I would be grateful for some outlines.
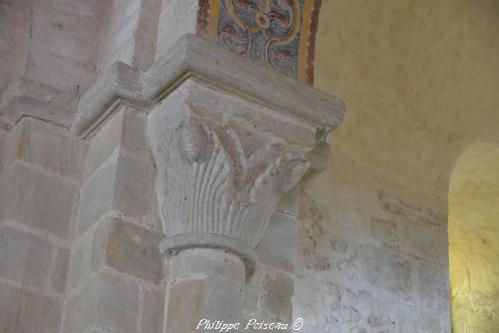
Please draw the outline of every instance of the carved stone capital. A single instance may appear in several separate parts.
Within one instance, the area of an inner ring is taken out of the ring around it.
[[[253,250],[261,241],[273,212],[282,196],[300,181],[308,169],[316,170],[324,165],[329,133],[341,123],[345,107],[340,98],[322,92],[308,85],[256,64],[195,36],[188,35],[184,37],[146,72],[118,62],[80,99],[78,115],[71,128],[85,138],[93,136],[107,120],[114,115],[122,104],[147,115],[149,140],[156,167],[156,188],[162,221],[167,238],[163,243],[164,253],[171,253],[187,248],[220,248],[238,254],[244,261],[251,261]]]
[[[222,247],[237,253],[244,257],[251,257],[251,250],[257,246],[263,236],[271,215],[282,196],[298,182],[310,166],[307,155],[317,144],[318,129],[298,120],[283,115],[253,101],[236,96],[224,90],[190,78],[182,84],[149,114],[149,129],[157,170],[157,190],[164,229],[169,237],[176,239],[164,242],[164,251],[171,252],[178,248],[195,247]]]

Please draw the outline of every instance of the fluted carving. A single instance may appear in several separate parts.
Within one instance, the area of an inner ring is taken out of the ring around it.
[[[205,233],[229,236],[242,240],[251,246],[256,246],[263,235],[271,214],[280,199],[301,177],[308,167],[308,161],[303,155],[295,152],[287,151],[284,145],[277,143],[268,143],[258,148],[249,155],[244,151],[240,136],[233,127],[221,127],[217,132],[193,116],[188,116],[174,132],[174,141],[157,153],[166,156],[167,167],[164,175],[160,175],[160,182],[164,184],[159,194],[163,199],[161,203],[161,211],[168,234],[173,235],[189,233]]]
[[[152,112],[149,125],[157,170],[157,190],[161,216],[166,234],[170,237],[189,235],[196,238],[197,245],[206,245],[210,237],[216,242],[232,240],[248,249],[255,248],[263,237],[271,216],[282,196],[298,182],[309,167],[307,154],[314,146],[316,129],[271,112],[247,101],[241,102],[191,83],[186,85],[185,92],[169,98],[167,105],[161,106]]]

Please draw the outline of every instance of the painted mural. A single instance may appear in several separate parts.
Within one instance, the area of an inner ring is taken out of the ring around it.
[[[201,0],[199,4],[198,29],[198,35],[216,41],[225,48],[233,52],[247,57],[256,62],[269,66],[282,73],[309,83],[313,84],[313,70],[315,39],[320,4],[320,0]]]

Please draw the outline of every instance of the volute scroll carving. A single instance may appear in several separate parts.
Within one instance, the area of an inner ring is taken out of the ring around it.
[[[249,252],[257,246],[263,237],[271,216],[282,196],[298,183],[310,166],[307,154],[314,146],[308,141],[301,143],[297,139],[302,133],[294,138],[280,136],[280,131],[273,131],[271,125],[264,128],[258,120],[259,114],[248,115],[248,105],[242,106],[242,112],[225,109],[233,104],[222,101],[215,103],[207,101],[205,107],[196,107],[182,98],[181,112],[173,111],[166,106],[160,107],[151,113],[149,122],[152,144],[157,167],[157,192],[164,229],[169,238],[182,237],[182,242],[166,242],[172,246],[189,247],[189,241],[194,246],[230,248],[232,244],[239,249],[230,249],[236,252]],[[286,120],[281,118],[274,120],[276,124],[285,124]],[[306,128],[307,139],[315,134]],[[209,238],[218,244],[209,245]]]

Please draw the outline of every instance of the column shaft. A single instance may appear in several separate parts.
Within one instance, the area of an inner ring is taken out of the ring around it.
[[[188,333],[195,331],[200,332],[209,332],[208,326],[218,321],[228,323],[240,322],[242,318],[243,294],[245,282],[245,266],[241,259],[237,256],[220,249],[210,249],[197,248],[184,250],[170,259],[170,281],[168,289],[165,332]]]

